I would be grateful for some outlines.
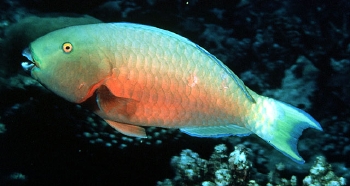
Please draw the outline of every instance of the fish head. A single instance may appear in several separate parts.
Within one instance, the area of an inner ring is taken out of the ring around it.
[[[55,31],[43,36],[32,42],[28,48],[23,51],[22,55],[28,58],[29,62],[23,62],[22,67],[26,70],[31,72],[31,76],[51,91],[71,102],[80,103],[89,98],[103,81],[107,77],[112,73],[112,66],[109,59],[104,50],[103,42],[99,42],[99,40],[92,36],[97,34],[92,31],[85,30],[77,26],[78,27],[70,27]]]

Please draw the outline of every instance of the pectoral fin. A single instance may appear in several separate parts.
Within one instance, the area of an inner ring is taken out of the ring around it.
[[[128,98],[116,97],[118,96],[113,95],[110,91],[106,86],[102,85],[102,86],[98,88],[97,92],[96,101],[98,106],[101,111],[108,119],[122,121],[130,120],[130,119],[134,114],[137,108],[138,101]]]
[[[121,123],[112,120],[125,121],[130,121],[130,119],[134,114],[136,110],[138,102],[132,99],[128,98],[123,98],[115,96],[106,86],[103,85],[97,89],[96,100],[98,106],[100,110],[100,115],[104,118],[107,123],[118,131],[128,136],[138,137],[143,138],[147,138],[144,128],[129,124]]]
[[[128,136],[143,138],[147,138],[146,133],[144,128],[133,125],[120,123],[113,121],[109,120],[105,120],[108,124],[121,133]]]

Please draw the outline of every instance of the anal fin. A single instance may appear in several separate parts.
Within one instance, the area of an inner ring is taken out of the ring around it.
[[[127,124],[121,123],[114,121],[109,120],[105,120],[108,124],[119,132],[125,135],[135,137],[143,138],[147,138],[147,136],[144,128],[138,126]]]
[[[199,137],[213,137],[215,138],[229,136],[247,136],[251,134],[252,132],[249,130],[243,127],[241,127],[237,125],[231,124],[233,125],[221,126],[217,126],[199,127],[195,127],[181,128],[180,130],[185,133],[192,136]]]

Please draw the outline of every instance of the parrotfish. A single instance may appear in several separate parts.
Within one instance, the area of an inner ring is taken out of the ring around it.
[[[31,76],[51,91],[71,102],[85,105],[118,131],[126,135],[144,138],[147,137],[143,126],[151,126],[169,128],[177,128],[191,136],[202,137],[244,136],[254,133],[297,163],[305,163],[297,150],[298,139],[306,128],[322,129],[319,123],[304,111],[282,102],[259,95],[250,89],[226,66],[218,59],[200,46],[181,36],[169,31],[150,26],[130,23],[102,23],[69,27],[54,31],[35,40],[30,45],[22,54],[31,61],[22,63],[23,68],[31,72]]]

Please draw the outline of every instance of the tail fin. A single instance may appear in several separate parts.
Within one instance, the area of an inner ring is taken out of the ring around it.
[[[252,111],[259,111],[253,115],[253,121],[248,123],[256,123],[260,121],[262,122],[257,124],[252,124],[246,127],[273,146],[285,155],[289,157],[294,161],[300,164],[305,162],[299,154],[297,150],[297,144],[298,140],[301,135],[303,130],[307,128],[314,128],[322,131],[320,124],[315,120],[307,113],[299,109],[287,104],[278,101],[270,98],[263,97],[259,97],[257,104],[254,104]]]

